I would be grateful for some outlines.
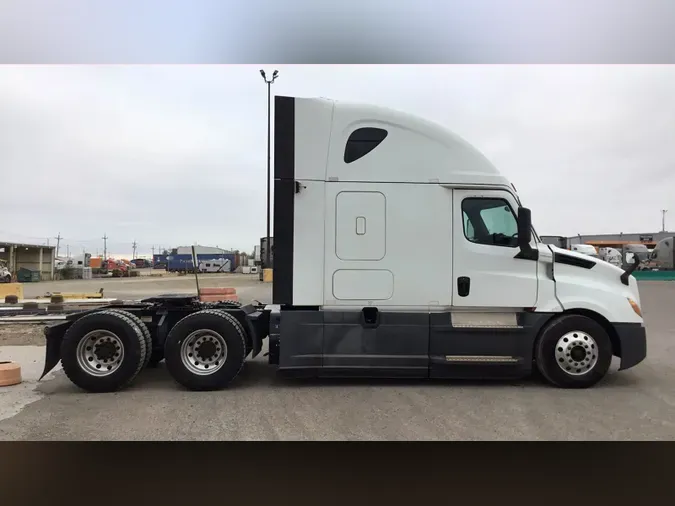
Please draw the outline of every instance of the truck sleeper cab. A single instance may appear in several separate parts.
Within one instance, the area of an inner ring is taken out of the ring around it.
[[[625,271],[596,258],[542,243],[532,228],[530,211],[522,206],[514,186],[476,149],[448,130],[414,116],[378,107],[326,100],[276,96],[275,100],[274,205],[274,272],[272,305],[205,304],[190,296],[162,296],[74,317],[47,330],[46,374],[60,359],[70,380],[87,390],[108,391],[126,386],[144,366],[165,359],[170,374],[184,387],[200,391],[224,387],[238,375],[246,357],[260,353],[263,339],[269,337],[269,363],[285,374],[297,376],[447,378],[515,378],[529,375],[535,367],[548,382],[558,387],[579,388],[593,386],[607,373],[613,356],[620,357],[620,369],[628,369],[646,358],[646,338],[637,283],[631,273],[637,263]]]
[[[437,125],[412,116],[382,108],[318,99],[275,97],[275,268],[270,359],[282,372],[322,376],[390,376],[446,378],[515,377],[530,374],[534,362],[549,381],[560,386],[591,386],[606,374],[613,354],[620,357],[622,370],[637,364],[646,356],[646,341],[636,281],[618,268],[594,258],[541,243],[531,229],[529,210],[522,208],[516,190],[483,155],[459,137]]]

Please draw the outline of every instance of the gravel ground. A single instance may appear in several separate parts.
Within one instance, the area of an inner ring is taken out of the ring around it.
[[[532,379],[513,382],[321,381],[280,380],[261,355],[248,362],[232,388],[219,392],[187,392],[175,384],[163,367],[145,370],[128,390],[109,394],[84,394],[75,387],[57,370],[49,381],[34,384],[43,360],[44,347],[0,347],[0,360],[17,353],[30,374],[21,390],[0,390],[0,439],[9,440],[675,440],[675,316],[671,308],[675,295],[675,282],[640,282],[649,343],[647,360],[630,370],[616,372],[617,363],[604,382],[589,390],[559,390]],[[265,298],[266,285],[259,285],[250,292]],[[25,343],[37,338],[26,331]],[[8,330],[0,328],[0,336]]]
[[[0,346],[17,346],[21,345],[38,346],[45,346],[44,327],[43,325],[23,324],[25,325],[0,325]]]

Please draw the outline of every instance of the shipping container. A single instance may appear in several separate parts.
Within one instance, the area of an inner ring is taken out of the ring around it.
[[[167,269],[169,272],[184,271],[191,271],[194,269],[192,255],[190,254],[174,254],[167,256]],[[231,253],[221,253],[217,254],[209,253],[197,254],[197,262],[215,259],[227,259],[230,263],[230,268],[225,272],[232,272],[235,261],[235,254]]]

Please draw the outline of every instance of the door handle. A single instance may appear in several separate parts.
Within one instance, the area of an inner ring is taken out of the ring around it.
[[[464,297],[468,296],[470,291],[470,278],[462,276],[457,278],[457,287],[459,296]]]

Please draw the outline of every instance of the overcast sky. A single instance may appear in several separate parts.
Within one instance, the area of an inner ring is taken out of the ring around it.
[[[266,90],[258,71],[261,65],[245,66],[0,66],[0,240],[54,244],[58,233],[71,251],[103,252],[103,235],[107,233],[109,253],[131,256],[132,241],[138,242],[138,254],[150,254],[152,246],[172,247],[196,243],[251,251],[265,231]],[[672,209],[666,227],[675,220],[675,66],[282,66],[266,65],[266,70],[280,69],[280,77],[273,87],[274,94],[316,96],[378,104],[417,114],[447,126],[482,151],[516,186],[524,204],[532,209],[534,224],[540,234],[557,235],[659,231],[662,209]]]

